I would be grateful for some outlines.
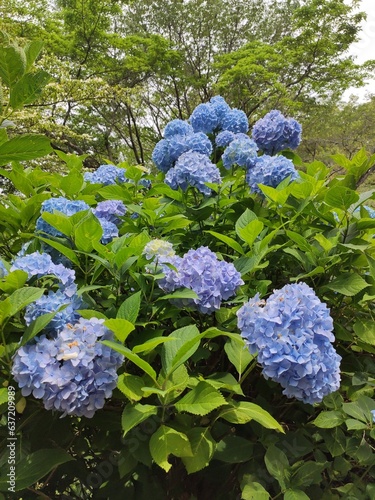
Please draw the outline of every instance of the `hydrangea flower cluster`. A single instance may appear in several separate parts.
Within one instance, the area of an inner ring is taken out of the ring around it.
[[[258,157],[257,155],[258,147],[255,142],[248,137],[249,136],[244,135],[243,137],[237,138],[231,141],[227,148],[225,150],[222,159],[224,167],[228,170],[236,164],[240,166],[248,169],[252,167]]]
[[[52,260],[51,256],[46,253],[34,252],[27,255],[15,259],[9,271],[21,270],[24,271],[28,274],[28,279],[35,277],[39,278],[51,275],[56,277],[60,282],[59,288],[67,297],[71,297],[76,293],[77,289],[75,282],[75,272],[61,264],[55,264]]]
[[[229,106],[221,96],[215,96],[207,103],[199,104],[194,110],[190,117],[190,122],[195,132],[202,132],[206,134],[210,134],[222,130],[226,130],[235,133],[246,133],[249,127],[247,117],[243,111],[236,109],[231,109]]]
[[[188,288],[194,291],[198,297],[193,299],[179,299],[176,303],[177,305],[191,307],[198,310],[203,313],[211,313],[220,308],[222,301],[228,299],[235,294],[239,286],[244,283],[239,272],[235,268],[233,264],[218,260],[216,254],[205,247],[201,247],[196,250],[190,249],[182,258],[174,255],[168,256],[164,255],[162,258],[164,265],[162,266],[165,276],[162,280],[158,280],[158,286],[168,293],[172,292],[179,288]],[[177,271],[166,265],[168,263],[175,267]]]
[[[246,182],[249,184],[251,193],[257,193],[261,194],[261,191],[257,184],[264,184],[264,185],[276,188],[282,181],[290,176],[290,180],[294,180],[298,178],[298,173],[294,166],[293,162],[283,156],[273,156],[263,155],[263,156],[255,158],[253,167],[248,169],[246,175]]]
[[[219,184],[222,182],[219,169],[210,160],[206,155],[190,151],[180,156],[174,167],[169,170],[165,178],[165,183],[173,189],[178,189],[179,186],[185,192],[189,186],[196,187],[199,191],[205,195],[211,195],[211,189],[205,185],[205,182]]]
[[[178,278],[177,271],[173,267],[177,269],[181,261],[181,257],[177,256],[171,243],[164,240],[155,239],[147,243],[143,252],[147,260],[154,260],[154,265],[146,265],[146,271],[153,274],[163,273],[164,277],[158,280],[158,286],[164,290],[173,289],[178,282]]]
[[[96,411],[104,406],[105,400],[111,396],[117,382],[117,370],[123,362],[123,356],[98,341],[103,340],[112,340],[112,333],[103,326],[103,320],[95,318],[88,320],[81,318],[75,325],[67,324],[58,334],[55,338],[49,339],[43,335],[34,342],[21,347],[14,356],[12,373],[24,396],[32,395],[38,399],[42,399],[47,410],[56,410],[62,412],[62,416],[70,415],[92,417]]]
[[[104,186],[120,183],[129,182],[125,175],[125,170],[121,168],[117,167],[113,165],[100,165],[96,171],[92,172],[86,172],[84,175],[84,180],[89,183],[99,184],[106,185]]]
[[[103,219],[117,225],[117,224],[121,223],[120,217],[125,215],[126,211],[126,207],[121,200],[106,200],[98,203],[96,208],[92,210],[94,215],[99,219],[103,220]]]
[[[69,200],[64,197],[58,197],[54,198],[51,198],[43,202],[41,208],[41,213],[46,212],[53,214],[56,211],[60,212],[68,216],[71,216],[81,211],[89,210],[90,208],[84,201],[80,200]],[[48,223],[41,217],[39,217],[36,224],[36,230],[40,231],[49,235],[57,237],[63,236],[63,234]]]
[[[333,327],[333,322],[326,304],[322,303],[311,288],[304,283],[285,285],[282,289],[275,291],[266,301],[260,300],[258,294],[238,310],[238,326],[252,353],[258,352],[258,361],[263,369],[263,375],[281,384],[284,389],[283,393],[288,397],[293,397],[306,403],[313,404],[322,400],[324,396],[338,389],[340,384],[340,363],[341,359],[330,342],[334,342]]]
[[[0,259],[0,279],[3,278],[7,275],[8,275],[8,271],[3,262]]]
[[[302,128],[300,124],[292,118],[288,119],[278,110],[272,110],[256,122],[253,128],[252,137],[262,151],[266,154],[273,155],[287,148],[296,149],[301,141],[301,136]]]
[[[375,209],[372,208],[372,207],[365,205],[363,205],[362,208],[366,210],[369,218],[375,218]],[[354,212],[356,213],[360,213],[360,208],[362,207],[357,207]]]

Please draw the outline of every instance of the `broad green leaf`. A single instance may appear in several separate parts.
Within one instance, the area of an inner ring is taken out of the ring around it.
[[[68,461],[74,460],[74,458],[65,451],[61,449],[41,449],[20,460],[20,461],[16,466],[16,476],[15,487],[16,491],[22,490],[34,484],[48,474],[51,470]],[[6,476],[0,479],[0,490],[7,492],[9,485],[6,481]]]
[[[258,405],[250,402],[246,402],[231,403],[232,406],[224,407],[219,416],[231,423],[238,424],[245,424],[252,420],[254,420],[259,423],[264,427],[271,429],[275,429],[284,434],[284,431],[282,427],[268,412]]]
[[[353,418],[361,421],[366,423],[369,419],[370,415],[369,411],[368,413],[362,409],[358,401],[354,401],[356,402],[347,403],[343,403],[342,408],[345,413]]]
[[[313,484],[319,484],[322,479],[321,474],[326,467],[328,463],[319,463],[312,461],[305,461],[298,469],[294,470],[292,476],[291,480],[291,484],[293,488],[301,486],[305,487],[309,486]]]
[[[26,70],[29,70],[32,66],[39,55],[43,47],[44,43],[40,40],[33,40],[28,43],[24,48],[25,53],[26,57]]]
[[[121,319],[115,318],[117,319],[107,319],[104,323],[105,326],[114,332],[115,335],[118,340],[123,343],[131,332],[134,331],[135,327],[134,325],[125,319]]]
[[[259,235],[263,229],[264,225],[261,221],[257,220],[253,220],[243,228],[239,228],[237,233],[240,238],[251,247],[252,247],[253,244],[255,240]]]
[[[293,231],[287,230],[286,233],[289,238],[294,242],[297,244],[298,248],[304,252],[310,252],[312,247],[311,246],[303,236]]]
[[[137,401],[141,400],[144,396],[142,389],[145,384],[142,378],[137,376],[125,373],[119,375],[117,383],[117,388],[131,401]]]
[[[58,212],[52,213],[46,212],[41,213],[41,218],[56,229],[62,233],[67,236],[71,235],[73,229],[73,225],[69,219],[69,217],[63,214]]]
[[[353,326],[354,331],[360,340],[371,345],[375,345],[375,325],[373,320],[357,320]]]
[[[78,258],[76,254],[73,250],[58,242],[41,236],[36,235],[37,238],[45,243],[46,243],[57,250],[66,257],[72,262],[79,267],[80,267],[80,263]]]
[[[370,273],[372,278],[375,280],[375,259],[370,256],[371,255],[366,254],[366,256],[369,266]]]
[[[253,458],[254,445],[249,439],[245,439],[241,437],[234,435],[228,435],[218,442],[216,446],[216,450],[214,454],[214,459],[219,460],[226,463],[231,463],[236,464],[240,463],[245,462]]]
[[[251,482],[250,484],[246,484],[243,488],[241,496],[241,500],[269,500],[270,496],[269,494],[260,483],[256,482]]]
[[[186,288],[179,290],[163,296],[158,299],[158,300],[179,299],[197,299],[198,295],[193,290]]]
[[[155,337],[141,344],[137,345],[133,347],[133,351],[134,353],[147,352],[152,350],[159,345],[168,342],[175,340],[171,337]]]
[[[5,142],[0,145],[0,165],[4,165],[13,161],[24,161],[42,157],[52,152],[52,149],[48,138],[42,135],[36,135],[27,134],[15,137]]]
[[[224,349],[227,355],[229,360],[234,366],[239,374],[240,378],[246,368],[255,357],[251,354],[246,346],[244,341],[241,343],[237,342],[231,339],[224,344]]]
[[[128,297],[120,306],[117,313],[117,318],[124,319],[128,320],[130,323],[135,324],[137,319],[140,308],[141,300],[141,291],[139,291],[134,294]]]
[[[156,464],[157,464],[167,472],[169,471],[172,466],[168,461],[168,458],[171,454],[178,457],[192,457],[193,455],[188,437],[184,434],[164,425],[162,425],[152,436],[150,440],[150,449],[151,455]]]
[[[7,47],[2,46],[0,52],[0,78],[9,88],[25,73],[26,67],[26,57],[25,53],[23,49],[15,45],[10,45]]]
[[[133,428],[148,418],[153,415],[157,415],[158,410],[157,406],[137,404],[133,405],[129,403],[124,409],[122,414],[121,421],[123,433],[124,436]]]
[[[87,252],[91,252],[93,248],[93,242],[99,242],[103,235],[103,231],[99,221],[91,212],[88,212],[79,222],[76,226],[74,232],[75,242],[78,249]]]
[[[242,255],[244,255],[244,251],[241,246],[237,241],[232,238],[222,234],[214,231],[205,231],[208,233],[223,242],[229,247],[236,251]]]
[[[27,281],[28,275],[25,271],[17,270],[10,272],[6,277],[5,275],[4,280],[0,285],[0,289],[8,293],[10,293],[18,289],[23,287]]]
[[[21,341],[20,346],[24,345],[32,339],[41,331],[46,327],[55,316],[59,312],[57,311],[53,312],[44,314],[38,317],[30,323],[30,325],[26,328]]]
[[[179,412],[185,411],[193,414],[202,416],[207,414],[226,403],[226,401],[219,391],[206,382],[202,381],[174,405]]]
[[[316,427],[323,428],[332,428],[336,427],[340,425],[344,422],[345,418],[341,411],[337,411],[333,410],[334,411],[329,411],[321,412],[318,416],[313,422]]]
[[[268,198],[275,203],[282,206],[284,205],[288,197],[288,192],[284,189],[280,191],[272,187],[261,184],[258,184],[258,186],[265,195]]]
[[[325,287],[342,294],[346,296],[353,296],[360,292],[367,287],[370,286],[362,277],[357,274],[351,273],[344,273],[330,282],[327,286],[326,284]]]
[[[341,186],[334,186],[328,190],[325,196],[324,201],[330,206],[334,208],[339,208],[343,210],[348,209],[351,205],[359,200],[359,196],[356,192],[351,189],[347,187]]]
[[[88,319],[95,318],[107,320],[108,318],[102,313],[98,311],[94,310],[85,309],[81,309],[77,311],[83,318]]]
[[[367,424],[358,420],[354,419],[348,419],[344,421],[347,427],[347,430],[364,430],[367,428]]]
[[[152,380],[156,383],[157,376],[155,371],[150,364],[131,351],[127,348],[115,342],[111,341],[104,340],[102,343],[122,354],[128,359],[136,365],[148,375],[149,375]]]
[[[245,228],[248,224],[254,220],[257,220],[258,218],[255,213],[248,209],[246,209],[244,213],[239,217],[235,224],[235,228],[237,235],[241,237],[239,233],[240,230]]]
[[[42,296],[44,292],[44,288],[30,287],[26,287],[17,290],[10,295],[6,300],[10,305],[9,316],[12,316],[16,314],[28,305],[33,302],[37,300]]]
[[[241,276],[242,276],[252,271],[257,267],[261,260],[261,257],[258,255],[253,255],[250,257],[241,257],[233,262],[234,265],[237,271],[240,272]]]
[[[10,104],[13,109],[18,109],[23,107],[23,105],[29,104],[35,101],[41,94],[46,84],[50,81],[51,77],[45,70],[39,70],[32,73],[27,73],[20,78],[10,90]]]
[[[1,388],[0,389],[0,405],[1,405],[8,402],[8,397],[9,399],[8,393],[8,389],[3,387]]]
[[[174,338],[174,340],[163,345],[161,357],[163,369],[167,376],[170,373],[192,356],[199,346],[200,339],[199,335],[199,331],[195,325],[190,325],[174,331],[169,336]],[[193,340],[193,345],[188,343]],[[187,344],[188,350],[184,350]]]
[[[290,469],[288,460],[286,455],[280,449],[273,445],[271,445],[267,450],[264,458],[266,467],[271,476],[275,478],[279,483],[282,490],[286,488],[289,483],[290,473]]]
[[[291,489],[289,489],[285,491],[284,496],[284,500],[310,500],[310,497],[305,493],[301,490]]]
[[[192,457],[181,457],[188,473],[189,474],[199,471],[209,465],[215,451],[216,443],[211,435],[208,427],[196,427],[186,432],[191,445],[192,453]]]
[[[82,174],[79,169],[75,168],[70,171],[69,174],[63,177],[60,182],[60,188],[64,191],[66,195],[71,196],[75,194],[80,192],[83,186],[84,182],[84,178]]]

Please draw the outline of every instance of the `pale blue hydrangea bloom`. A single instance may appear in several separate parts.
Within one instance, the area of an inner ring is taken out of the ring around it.
[[[249,130],[249,126],[247,117],[245,113],[241,110],[233,108],[224,115],[222,122],[222,130],[228,130],[234,133],[245,133]]]
[[[289,176],[291,181],[298,179],[298,173],[294,166],[293,162],[283,156],[273,156],[264,155],[255,159],[253,167],[248,169],[246,175],[246,182],[249,184],[251,192],[261,194],[261,191],[257,184],[263,184],[275,188],[285,179]]]
[[[174,302],[180,307],[189,307],[198,310],[203,313],[212,313],[220,308],[222,301],[230,298],[235,294],[239,286],[243,284],[240,273],[235,268],[233,264],[218,259],[215,253],[211,251],[206,247],[201,247],[196,250],[189,250],[182,258],[177,256],[166,259],[164,262],[170,264],[175,267],[177,271],[170,268],[166,265],[163,266],[163,272],[165,276],[162,280],[158,280],[158,284],[165,292],[169,293],[179,288],[188,288],[192,290],[197,294],[198,298],[192,299],[180,299]]]
[[[220,173],[215,164],[213,164],[207,156],[196,152],[189,151],[181,155],[173,168],[168,171],[164,182],[173,189],[178,189],[179,186],[185,192],[189,186],[196,187],[200,192],[207,196],[211,194],[211,189],[205,185],[205,182],[217,184],[221,184],[221,178]]]
[[[92,417],[96,411],[104,406],[105,400],[111,396],[117,382],[117,370],[123,362],[123,356],[100,342],[100,340],[113,340],[113,334],[103,326],[103,321],[95,318],[88,320],[81,318],[75,325],[68,324],[59,332],[55,338],[50,339],[43,335],[32,342],[18,349],[13,359],[12,373],[24,396],[32,395],[38,399],[42,399],[46,409],[62,412],[62,416],[70,415]]]
[[[121,216],[125,215],[126,211],[126,207],[121,200],[106,200],[98,203],[96,208],[92,210],[94,215],[99,219],[104,219],[115,224],[121,224]]]
[[[219,96],[215,96],[210,99],[210,104],[214,111],[216,115],[218,120],[218,124],[220,129],[224,128],[223,125],[223,120],[225,116],[231,109],[229,105],[228,105],[223,97]]]
[[[100,165],[96,171],[92,172],[86,172],[84,175],[84,180],[89,183],[107,185],[112,185],[118,183],[129,182],[125,175],[125,170],[121,168],[117,167],[113,165]]]
[[[80,200],[69,200],[64,197],[56,197],[44,201],[41,206],[41,213],[45,212],[53,214],[55,211],[63,213],[64,215],[71,216],[81,211],[84,211],[90,208],[84,201]],[[39,217],[36,224],[36,230],[47,234],[53,236],[63,236],[63,234],[48,223],[41,217]]]
[[[169,147],[169,143],[166,139],[162,139],[156,144],[154,149],[152,153],[152,159],[158,169],[163,172],[167,172],[173,165],[174,161],[171,159]]]
[[[235,134],[232,132],[227,130],[223,130],[225,131],[221,131],[217,136],[216,135],[215,142],[218,147],[227,147],[235,138]]]
[[[248,137],[245,135],[246,139],[242,138],[235,138],[229,145],[225,150],[222,156],[223,166],[228,170],[234,165],[238,165],[247,168],[251,168],[254,164],[257,157],[258,145]]]
[[[186,136],[186,144],[189,150],[209,156],[212,152],[212,144],[208,137],[203,132],[199,132]]]
[[[287,148],[292,149],[296,149],[301,141],[301,136],[302,128],[300,124],[292,118],[288,119],[278,110],[273,110],[255,123],[252,132],[252,137],[262,151],[267,154],[273,155]]]
[[[176,135],[188,135],[194,133],[193,129],[190,124],[186,121],[179,119],[174,119],[167,124],[164,131],[164,138],[168,138],[173,136]]]
[[[55,331],[57,332],[64,328],[67,323],[75,323],[80,317],[76,310],[83,308],[83,303],[81,298],[76,295],[76,294],[69,298],[63,293],[60,291],[54,292],[49,290],[48,295],[43,296],[39,299],[26,307],[25,312],[25,323],[28,325],[40,316],[45,314],[54,312],[64,305],[68,306],[56,314],[49,324],[45,327],[44,331]]]
[[[325,395],[337,390],[340,385],[340,364],[341,358],[330,343],[334,341],[333,328],[333,322],[326,304],[322,303],[311,288],[304,283],[285,285],[281,290],[276,290],[266,301],[260,300],[258,294],[237,311],[238,325],[242,336],[246,341],[252,354],[258,353],[258,361],[263,369],[263,375],[281,384],[284,389],[283,394],[311,404],[321,401]]]
[[[220,120],[217,114],[214,106],[209,103],[202,103],[197,106],[193,111],[190,117],[190,123],[193,128],[194,132],[202,132],[206,134],[212,133],[219,128]]]
[[[0,260],[0,279],[3,278],[9,274],[9,272],[5,266],[2,260]]]
[[[375,410],[371,410],[372,418],[373,418],[373,422],[375,422]]]
[[[119,233],[119,230],[116,224],[105,219],[99,218],[101,219],[98,219],[101,225],[103,232],[101,239],[102,244],[107,244],[113,240],[113,238],[118,237]]]
[[[51,275],[56,277],[61,283],[59,287],[60,289],[66,296],[71,297],[76,293],[77,287],[75,283],[75,272],[61,264],[55,264],[49,254],[45,253],[34,252],[32,253],[15,259],[11,267],[10,271],[20,270],[25,271],[28,275],[28,279],[34,277],[38,277],[38,278]]]

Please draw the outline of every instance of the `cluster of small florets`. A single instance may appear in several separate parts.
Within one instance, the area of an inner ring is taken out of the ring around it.
[[[113,165],[100,165],[96,171],[92,172],[86,172],[84,175],[84,180],[89,183],[95,184],[110,185],[120,183],[129,182],[125,175],[125,170],[121,168],[117,167]]]
[[[8,270],[4,264],[2,260],[0,260],[0,279],[5,277],[9,273]]]
[[[80,200],[69,200],[64,197],[56,197],[44,201],[41,206],[41,213],[45,212],[53,214],[55,211],[60,212],[67,216],[71,216],[81,211],[89,210],[90,208],[84,201]],[[39,217],[36,224],[36,230],[52,236],[63,236],[61,232],[52,226],[48,223],[41,217]]]
[[[178,189],[179,186],[185,192],[189,186],[197,188],[202,193],[205,195],[210,195],[212,191],[205,183],[221,184],[221,179],[220,172],[216,165],[211,162],[208,156],[193,151],[189,151],[181,155],[173,168],[168,171],[165,178],[165,183],[173,189]]]
[[[258,361],[263,369],[263,375],[281,384],[284,389],[283,394],[311,404],[321,401],[324,396],[338,389],[340,384],[340,363],[341,359],[330,342],[334,342],[333,327],[333,322],[326,304],[322,303],[311,288],[304,283],[283,286],[281,290],[275,291],[266,301],[260,300],[258,294],[242,307],[238,312],[238,326],[242,335],[249,347],[251,353],[258,353]]]
[[[252,131],[252,137],[262,151],[267,154],[273,155],[285,149],[296,149],[301,141],[302,126],[295,120],[286,118],[279,110],[273,110],[256,122]]]
[[[68,324],[53,338],[48,338],[44,335],[35,338],[33,342],[18,349],[13,361],[12,373],[24,396],[32,394],[35,398],[43,400],[44,405],[47,410],[56,410],[66,415],[84,416],[90,418],[94,415],[95,411],[103,407],[106,399],[110,397],[117,382],[117,370],[123,362],[123,356],[100,342],[100,340],[112,340],[112,333],[103,326],[103,321],[95,318],[88,320],[81,318],[75,325]]]
[[[180,299],[174,302],[181,307],[190,307],[198,310],[203,313],[211,313],[219,309],[223,300],[227,300],[235,294],[239,286],[243,284],[240,273],[235,268],[233,264],[224,261],[220,261],[215,254],[206,247],[201,247],[196,250],[189,250],[182,258],[173,254],[169,256],[165,255],[161,257],[157,255],[153,257],[163,263],[162,268],[165,277],[158,280],[158,284],[165,292],[169,293],[181,288],[187,288],[192,290],[197,294],[197,298],[191,299]]]
[[[236,165],[250,169],[254,165],[255,161],[258,157],[257,155],[258,147],[254,141],[244,134],[240,134],[244,136],[239,138],[235,137],[229,144],[226,148],[222,157],[223,164],[226,169],[230,169],[232,166]]]
[[[250,191],[254,193],[261,193],[260,184],[276,188],[282,181],[288,177],[292,180],[298,179],[298,173],[292,161],[283,156],[272,156],[264,155],[254,159],[253,167],[248,169],[246,175],[246,181],[250,187]]]
[[[246,133],[249,127],[247,117],[243,111],[236,109],[231,109],[230,107],[221,96],[215,96],[207,103],[199,104],[194,110],[190,117],[190,122],[195,132],[201,132],[208,134],[225,130],[235,133]]]

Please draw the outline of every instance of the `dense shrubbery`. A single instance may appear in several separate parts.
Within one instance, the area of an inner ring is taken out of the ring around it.
[[[17,431],[16,498],[129,498],[268,499],[373,499],[375,493],[373,440],[374,376],[375,220],[366,205],[374,199],[374,192],[357,194],[354,183],[374,162],[362,150],[350,161],[338,157],[347,174],[331,179],[329,169],[318,161],[305,166],[291,150],[275,156],[264,155],[299,143],[299,125],[277,114],[277,124],[267,137],[267,123],[262,121],[262,141],[256,145],[247,135],[242,113],[217,98],[195,110],[189,123],[177,122],[167,125],[164,139],[155,148],[154,159],[161,172],[154,174],[130,165],[105,166],[93,173],[83,173],[82,158],[59,153],[69,172],[65,175],[22,167],[18,162],[0,172],[11,179],[19,193],[4,196],[0,208],[1,239],[1,367],[2,437],[7,443],[6,406],[7,386],[16,387]],[[7,164],[9,154],[22,161],[22,148],[3,134],[0,161]],[[0,489],[7,493],[8,448],[1,453]]]

